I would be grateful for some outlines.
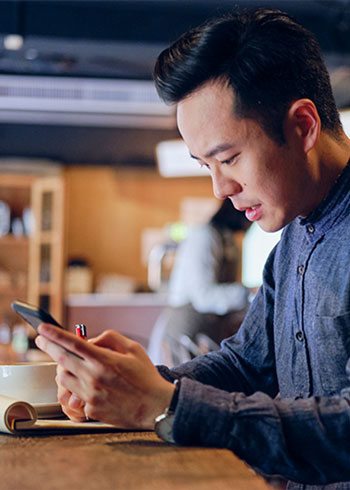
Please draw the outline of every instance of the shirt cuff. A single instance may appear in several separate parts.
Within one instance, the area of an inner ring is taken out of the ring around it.
[[[232,407],[232,396],[227,392],[198,382],[184,377],[181,377],[181,384],[174,422],[173,429],[173,436],[176,442],[183,445],[202,445],[216,447],[227,447],[230,436],[230,423],[232,426],[232,415],[228,417],[228,407]]]

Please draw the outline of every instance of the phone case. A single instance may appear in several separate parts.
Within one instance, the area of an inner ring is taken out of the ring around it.
[[[42,309],[36,306],[31,305],[27,303],[19,301],[16,301],[11,304],[13,310],[18,314],[28,323],[36,330],[41,323],[47,323],[63,328],[49,313]]]

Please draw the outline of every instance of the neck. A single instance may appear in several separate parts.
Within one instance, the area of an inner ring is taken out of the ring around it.
[[[343,133],[336,139],[325,132],[321,132],[318,141],[313,149],[308,153],[309,167],[313,191],[311,194],[314,197],[311,203],[309,200],[309,206],[306,213],[307,214],[317,207],[322,200],[326,197],[334,183],[342,172],[350,159],[350,139]],[[308,191],[310,199],[310,188]]]
[[[324,132],[322,132],[320,136],[318,144],[315,148],[316,156],[318,163],[316,166],[318,169],[320,183],[324,183],[324,191],[325,195],[323,197],[327,194],[330,188],[346,166],[350,159],[350,139],[342,132],[337,139]]]

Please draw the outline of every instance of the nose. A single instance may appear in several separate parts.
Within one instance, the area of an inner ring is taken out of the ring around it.
[[[211,174],[213,189],[214,194],[217,199],[222,200],[226,199],[228,197],[233,196],[237,194],[243,190],[240,184],[230,176],[224,174],[221,170],[216,168],[211,170]]]

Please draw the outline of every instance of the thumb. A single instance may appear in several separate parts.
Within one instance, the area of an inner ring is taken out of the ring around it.
[[[115,331],[111,330],[107,330],[95,338],[90,341],[93,345],[110,349],[116,351],[120,353],[125,354],[130,351],[132,347],[136,342]]]

